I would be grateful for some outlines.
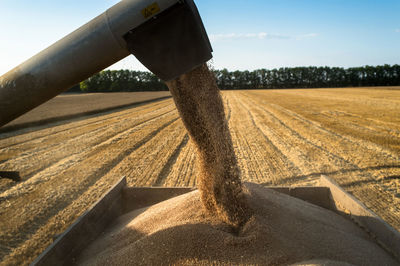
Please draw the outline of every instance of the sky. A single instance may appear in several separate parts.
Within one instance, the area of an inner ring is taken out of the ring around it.
[[[241,70],[268,69],[283,67],[306,66],[326,66],[349,67],[368,65],[400,64],[400,0],[228,0],[195,0],[213,47],[213,55],[212,64],[215,69]],[[43,0],[0,0],[0,75],[13,68],[114,5],[119,0],[73,0],[65,1]],[[146,70],[134,57],[130,56],[109,67],[112,69]]]

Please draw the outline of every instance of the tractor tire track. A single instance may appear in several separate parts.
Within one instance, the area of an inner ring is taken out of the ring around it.
[[[250,169],[254,169],[255,179],[258,183],[265,183],[276,184],[280,182],[280,179],[285,179],[292,175],[294,171],[298,172],[300,171],[288,157],[284,155],[260,129],[256,124],[253,115],[250,110],[244,107],[239,96],[239,99],[235,97],[236,107],[232,109],[241,112],[233,116],[240,120],[234,121],[232,130],[238,138],[240,140],[239,147],[244,150],[247,154],[244,154],[244,160],[255,164],[252,166],[249,165]],[[243,175],[249,174],[251,178],[252,172],[248,172]],[[242,159],[239,155],[239,163]],[[244,167],[245,171],[249,168]],[[238,154],[242,153],[238,150]],[[239,128],[236,131],[235,127]],[[246,132],[244,134],[239,132]]]
[[[315,124],[310,127],[310,122],[305,119],[300,119],[299,116],[292,113],[282,116],[286,109],[263,103],[262,109],[277,120],[286,122],[281,125],[288,129],[295,128],[297,132],[292,132],[293,135],[304,140],[307,145],[311,145],[321,151],[319,160],[325,162],[324,154],[329,157],[334,158],[328,165],[331,169],[315,169],[316,173],[326,174],[326,172],[335,172],[339,174],[331,176],[347,188],[350,192],[362,201],[367,202],[366,205],[377,213],[388,222],[398,228],[400,227],[400,212],[398,208],[391,208],[392,212],[382,211],[389,206],[398,206],[400,202],[399,197],[397,197],[383,188],[383,183],[378,181],[376,176],[365,170],[365,168],[376,166],[370,164],[371,161],[375,163],[379,162],[392,165],[399,165],[400,162],[396,156],[387,150],[379,148],[374,144],[369,143],[336,134]],[[250,104],[255,105],[254,99],[252,96]],[[355,188],[345,184],[356,184]],[[364,157],[360,158],[353,155],[360,155]],[[341,170],[347,174],[340,174]],[[304,146],[301,150],[305,150]]]
[[[83,117],[78,120],[74,119],[64,121],[59,125],[51,125],[50,129],[48,125],[35,131],[26,133],[22,130],[18,130],[13,132],[5,133],[0,133],[0,149],[7,147],[11,147],[29,142],[36,141],[37,139],[44,138],[58,134],[62,134],[68,131],[72,131],[76,129],[79,129],[83,126],[88,126],[94,124],[98,124],[110,119],[119,118],[125,114],[130,115],[132,111],[132,108],[127,109],[129,110],[118,111],[117,115],[115,111],[102,113],[101,114],[91,115]],[[134,108],[138,113],[143,112],[147,112],[152,109],[158,110],[165,107],[170,106],[169,100],[162,101]],[[161,108],[159,107],[161,104]]]
[[[185,134],[184,138],[182,140],[171,155],[169,157],[165,165],[163,166],[154,183],[153,186],[161,186],[164,184],[167,177],[171,171],[172,167],[176,162],[183,148],[187,145],[189,138],[188,134]]]
[[[164,113],[142,118],[131,122],[127,120],[123,121],[128,125],[123,126],[123,127],[116,124],[109,124],[107,129],[101,129],[93,131],[88,130],[88,134],[83,134],[74,138],[67,140],[59,145],[55,144],[44,148],[39,151],[33,150],[25,156],[19,157],[13,160],[0,164],[1,169],[12,170],[16,170],[20,171],[24,181],[27,181],[36,176],[43,180],[40,176],[41,172],[50,167],[53,167],[58,164],[62,164],[66,165],[75,163],[74,160],[79,160],[85,156],[85,154],[109,141],[111,139],[116,139],[121,138],[133,131],[139,130],[139,127],[144,124],[160,119],[174,112],[173,109]],[[0,186],[0,192],[4,191],[13,187],[21,185],[21,183],[12,182],[5,186]],[[79,142],[79,146],[74,144]]]
[[[189,137],[187,145],[184,146],[179,154],[175,164],[173,164],[170,171],[168,175],[165,179],[164,184],[165,187],[192,187],[196,186],[197,178],[199,173],[195,148],[193,143],[191,142]]]
[[[138,113],[137,117],[132,118],[132,109],[130,112],[120,113],[120,115],[112,116],[107,116],[99,121],[95,121],[86,123],[79,123],[78,129],[73,125],[73,130],[67,129],[61,131],[53,134],[49,134],[45,136],[38,137],[32,136],[34,140],[30,141],[28,140],[21,143],[11,145],[5,148],[0,148],[0,152],[3,154],[11,151],[11,152],[20,157],[27,156],[32,152],[40,152],[55,146],[60,143],[60,137],[62,138],[67,134],[70,136],[69,140],[72,141],[76,138],[82,138],[83,135],[95,134],[99,131],[110,128],[113,126],[123,125],[125,121],[126,122],[139,120],[149,116],[153,115],[153,113],[162,113],[164,108],[152,110],[152,111],[145,112],[142,114]],[[22,154],[18,154],[22,151],[26,151]]]

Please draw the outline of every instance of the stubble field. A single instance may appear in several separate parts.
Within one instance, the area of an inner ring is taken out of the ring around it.
[[[32,131],[21,130],[0,134],[0,171],[19,171],[22,181],[0,178],[0,259],[3,264],[25,264],[30,262],[48,246],[58,234],[62,232],[122,176],[126,176],[129,186],[195,186],[197,173],[195,152],[176,110],[172,98],[121,110],[39,127]],[[332,178],[395,228],[400,231],[400,88],[346,88],[340,89],[223,91],[226,112],[243,180],[268,185],[313,185],[322,173]]]

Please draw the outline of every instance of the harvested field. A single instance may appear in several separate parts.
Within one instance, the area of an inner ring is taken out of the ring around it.
[[[138,106],[39,127],[35,130],[21,130],[0,134],[0,171],[18,171],[22,181],[0,178],[0,257],[3,264],[26,264],[31,261],[109,188],[122,176],[126,176],[130,186],[195,186],[198,172],[194,150],[171,98]],[[267,185],[296,185],[313,184],[322,173],[331,177],[395,228],[400,231],[400,88],[348,88],[342,89],[228,91],[223,94],[230,129],[242,174],[243,180]]]
[[[170,97],[170,93],[167,91],[160,91],[158,92],[147,92],[125,93],[94,93],[64,94],[60,95],[50,100],[42,105],[12,121],[5,126],[0,128],[0,132],[4,132],[27,127],[30,126],[35,126],[51,122],[55,122],[68,119],[80,117],[85,114],[94,114],[103,111],[114,111],[119,108],[131,106],[136,104],[148,102],[155,99],[161,99]]]

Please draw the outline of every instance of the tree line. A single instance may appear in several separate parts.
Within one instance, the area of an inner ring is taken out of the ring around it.
[[[143,71],[123,70],[106,70],[100,72],[96,74],[84,81],[79,84],[81,91],[86,92],[125,92],[148,91],[159,91],[168,90],[167,86],[156,76],[150,72]]]
[[[269,70],[265,69],[260,69],[252,71],[243,71],[213,70],[218,85],[220,89],[232,90],[245,89],[273,89],[296,88],[315,88],[338,87],[382,86],[400,86],[400,65],[385,65],[376,66],[367,66],[347,68],[335,67],[302,67],[282,68]],[[98,73],[71,89],[86,92],[125,92],[148,91],[159,91],[168,90],[167,86],[160,79],[150,72],[126,70],[106,70]]]

